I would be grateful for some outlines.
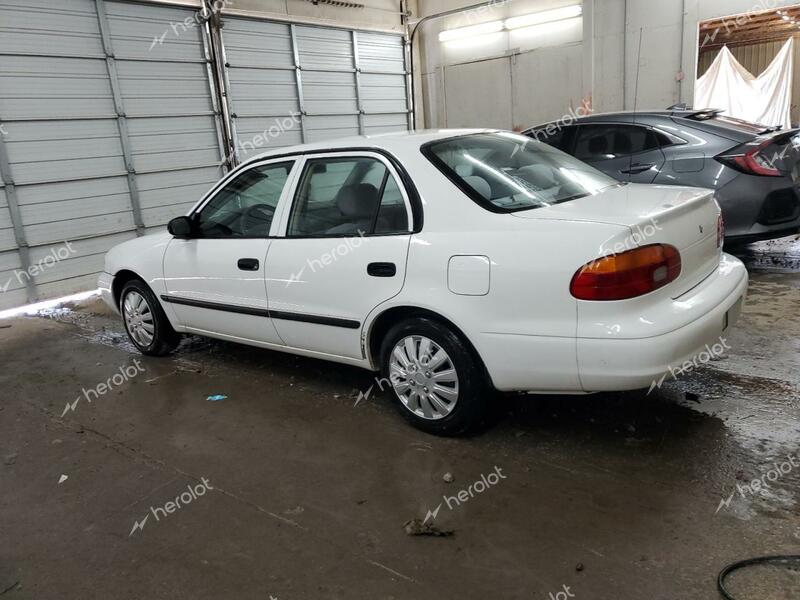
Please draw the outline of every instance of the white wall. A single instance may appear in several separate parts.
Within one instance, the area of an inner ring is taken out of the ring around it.
[[[424,117],[417,125],[430,127],[485,126],[512,128],[526,127],[542,119],[559,118],[564,114],[564,106],[579,106],[584,94],[582,49],[584,20],[580,18],[566,20],[554,26],[529,28],[500,32],[471,39],[440,43],[437,35],[444,30],[473,25],[575,4],[575,0],[498,0],[490,6],[430,21],[421,26],[415,48],[419,61],[415,63],[418,75],[418,97]],[[421,16],[475,3],[452,0],[432,2],[424,0],[420,4]],[[559,86],[553,90],[552,81],[559,80]]]
[[[594,109],[601,112],[621,110],[665,108],[677,102],[692,104],[696,72],[698,27],[701,21],[745,13],[751,13],[799,4],[800,0],[584,0],[584,14],[582,26],[582,72],[551,73],[548,80],[539,81],[539,93],[552,95],[564,88],[582,91],[582,96],[591,95]],[[457,52],[442,48],[438,40],[439,30],[476,23],[474,12],[471,20],[463,15],[431,21],[421,29],[416,52],[418,126],[442,124],[441,73],[449,65],[479,58],[524,52],[534,47],[575,43],[575,39],[529,40],[527,45],[498,38],[483,48],[462,49]],[[482,21],[544,10],[567,3],[556,0],[510,0],[493,8]],[[420,17],[474,4],[479,0],[419,0]],[[556,109],[548,106],[541,111],[542,120],[556,117],[548,116]],[[491,92],[475,82],[475,94]],[[564,102],[562,115],[569,111],[569,102]]]

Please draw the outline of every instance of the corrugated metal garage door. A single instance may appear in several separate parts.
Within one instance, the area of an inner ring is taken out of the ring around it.
[[[221,175],[227,144],[233,143],[241,158],[255,151],[345,135],[407,129],[409,120],[404,49],[401,36],[278,23],[224,15],[223,44],[229,67],[224,70],[229,81],[228,110],[233,114],[234,140],[226,141],[214,78],[212,44],[206,24],[195,9],[125,0],[0,0],[0,309],[93,288],[105,253],[112,245],[163,226],[172,217],[184,213]]]
[[[34,298],[42,299],[93,288],[107,248],[164,223],[184,210],[220,176],[221,143],[200,25],[176,30],[169,25],[195,18],[191,9],[89,0],[0,0],[0,117],[4,133],[0,142],[0,172],[5,188],[0,200],[0,290],[0,309],[18,305]],[[154,37],[164,34],[162,43],[154,44]]]
[[[133,166],[135,171],[143,224],[147,232],[163,225],[175,216],[185,213],[223,174],[221,164],[224,154],[224,146],[215,92],[212,87],[200,12],[187,9],[119,2],[107,2],[108,23],[116,60],[120,91],[127,121]]]
[[[264,21],[254,19],[226,16],[222,33],[236,153],[239,161],[266,149],[345,136],[403,130],[409,127],[405,60],[402,36]]]

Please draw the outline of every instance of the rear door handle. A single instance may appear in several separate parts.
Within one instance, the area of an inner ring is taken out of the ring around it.
[[[632,165],[627,169],[620,170],[620,173],[625,174],[639,174],[647,171],[655,167],[655,164],[647,164],[637,163]]]
[[[254,258],[242,258],[238,260],[237,266],[240,270],[249,271],[257,271],[259,268],[259,260]]]
[[[383,262],[375,262],[369,264],[367,267],[367,274],[374,277],[395,277],[397,270],[395,263]]]

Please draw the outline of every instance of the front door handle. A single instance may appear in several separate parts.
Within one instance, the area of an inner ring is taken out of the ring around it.
[[[237,266],[240,270],[249,271],[257,271],[259,268],[259,260],[254,258],[242,258],[238,260]]]
[[[368,275],[375,277],[395,277],[397,270],[395,263],[383,262],[375,262],[368,265],[367,270]]]
[[[620,173],[625,174],[640,174],[645,172],[655,167],[655,164],[647,164],[637,163],[630,166],[630,168],[621,170]]]

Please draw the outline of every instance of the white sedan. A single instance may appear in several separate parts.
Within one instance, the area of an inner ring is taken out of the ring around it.
[[[181,333],[197,334],[382,371],[382,386],[392,387],[401,411],[413,424],[430,433],[457,435],[473,427],[491,402],[492,390],[568,394],[645,388],[720,340],[739,315],[749,279],[742,262],[722,252],[723,225],[711,190],[622,184],[554,148],[515,134],[480,130],[463,130],[394,134],[304,145],[265,153],[242,164],[211,189],[188,214],[170,221],[167,232],[127,241],[109,251],[99,285],[106,301],[122,314],[131,341],[143,354],[164,355],[175,348]]]

